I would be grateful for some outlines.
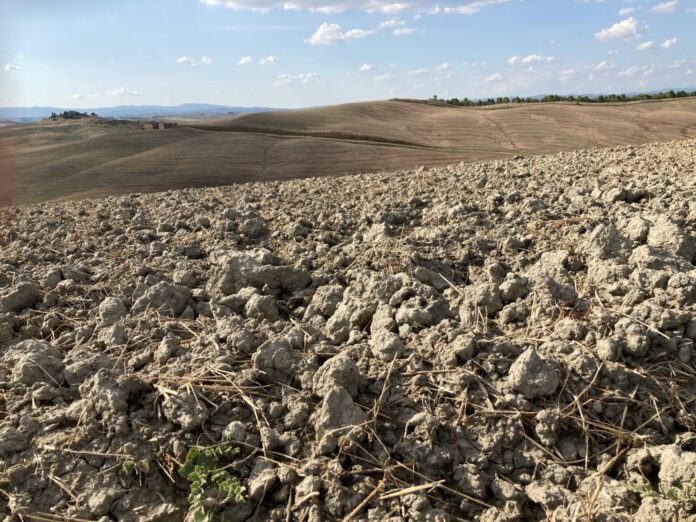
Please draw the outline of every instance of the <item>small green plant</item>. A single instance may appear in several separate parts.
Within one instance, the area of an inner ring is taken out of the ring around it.
[[[236,477],[232,476],[221,464],[222,461],[240,453],[240,449],[226,441],[218,445],[207,448],[193,448],[189,449],[185,462],[179,470],[179,474],[190,482],[189,509],[195,522],[212,522],[218,507],[228,502],[243,502],[245,489]],[[220,502],[213,497],[221,498]]]
[[[121,470],[125,476],[131,476],[135,475],[138,471],[138,467],[135,461],[129,460],[125,460],[121,466]]]
[[[672,485],[662,482],[658,484],[657,488],[648,482],[638,483],[634,482],[628,483],[627,487],[630,491],[639,495],[644,498],[649,497],[658,497],[685,504],[690,509],[696,505],[696,478],[688,483],[676,485]]]

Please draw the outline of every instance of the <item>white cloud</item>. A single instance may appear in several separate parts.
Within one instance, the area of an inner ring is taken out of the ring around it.
[[[239,60],[238,65],[248,65],[253,63],[253,58],[250,56],[244,56]]]
[[[654,41],[647,41],[640,44],[636,47],[636,49],[642,51],[652,49],[656,46]]]
[[[398,28],[393,31],[394,36],[404,36],[413,34],[419,31],[413,28],[404,27],[402,28]]]
[[[626,40],[638,37],[647,31],[647,25],[639,21],[634,17],[630,17],[609,27],[598,32],[594,35],[596,39],[601,41],[620,40]]]
[[[692,75],[696,74],[696,70],[692,69],[689,69],[685,71],[686,76],[687,75]]]
[[[391,73],[387,73],[382,75],[376,76],[373,79],[373,81],[379,83],[388,81],[394,79],[394,77]]]
[[[4,66],[4,71],[8,72],[15,71],[20,71],[22,67],[8,63]]]
[[[67,99],[76,100],[83,99],[87,98],[87,95],[82,93],[73,93],[75,94],[67,95],[66,97]]]
[[[678,41],[678,39],[676,38],[673,38],[666,40],[659,45],[664,49],[669,49],[675,45]]]
[[[180,64],[195,66],[200,65],[198,64],[205,65],[210,65],[214,62],[210,57],[204,56],[199,60],[183,55],[175,61]]]
[[[636,66],[632,66],[630,67],[617,73],[618,77],[631,77],[638,73],[640,68]]]
[[[658,4],[651,8],[651,12],[661,14],[665,14],[672,13],[675,11],[678,4],[678,0],[673,0],[664,2]]]
[[[487,83],[493,83],[502,81],[505,78],[498,72],[494,73],[483,80]]]
[[[675,60],[670,64],[667,67],[670,69],[676,69],[680,68],[684,65],[686,64],[686,60],[680,59],[682,60]]]
[[[355,29],[345,32],[343,32],[340,25],[333,23],[323,23],[311,37],[305,41],[312,45],[329,45],[353,39],[359,39],[373,34],[373,31],[359,29]]]
[[[278,76],[277,81],[273,85],[273,87],[278,87],[301,84],[299,85],[305,85],[319,80],[320,76],[316,73],[307,73],[305,74],[290,75],[288,74],[282,74]]]
[[[360,72],[368,72],[376,69],[377,68],[375,65],[371,64],[363,64],[359,69]]]
[[[393,18],[382,22],[379,26],[381,28],[392,28],[401,27],[405,25],[405,22],[401,20]]]
[[[480,1],[460,2],[455,2],[460,5],[441,7],[437,6],[425,10],[433,14],[461,14],[472,15],[478,13],[483,8],[492,5],[507,3],[510,0],[478,0]],[[427,4],[427,2],[412,2],[415,4]],[[379,2],[383,4],[388,2]]]
[[[624,17],[622,16],[627,16],[634,13],[636,10],[635,8],[627,7],[619,10],[618,15]]]
[[[644,78],[653,74],[655,70],[655,67],[653,66],[645,66],[642,68],[643,74]]]
[[[269,65],[275,65],[278,63],[277,59],[273,56],[269,56],[264,58],[259,61],[259,64],[264,66]]]
[[[616,65],[612,63],[605,60],[598,64],[592,69],[597,70],[608,70],[613,69],[617,66]]]
[[[106,94],[110,96],[121,97],[125,98],[138,97],[142,95],[139,91],[129,90],[124,87],[119,88],[108,91]]]
[[[543,56],[532,54],[522,58],[522,63],[526,65],[533,63],[552,63],[556,58],[548,56]]]
[[[617,50],[609,50],[608,53],[610,55],[614,55],[619,54],[619,51]]]
[[[211,6],[224,6],[234,10],[247,10],[259,12],[267,12],[273,9],[288,10],[305,10],[325,14],[339,13],[351,9],[357,9],[371,13],[383,13],[389,15],[396,15],[402,13],[454,14],[476,14],[482,9],[488,6],[506,3],[511,0],[445,0],[434,6],[430,0],[297,0],[290,1],[286,0],[199,0],[204,4]]]
[[[524,65],[529,65],[535,63],[550,63],[555,61],[555,57],[546,56],[542,56],[534,54],[531,54],[524,57],[516,56],[512,56],[505,61],[510,65],[520,63]]]
[[[436,70],[443,71],[449,70],[451,67],[451,65],[447,62],[445,62],[440,65],[436,67]]]
[[[344,33],[344,38],[348,40],[353,39],[360,39],[371,35],[375,33],[369,30],[357,29],[353,29]]]
[[[418,76],[425,75],[430,73],[429,69],[423,68],[419,68],[421,69],[417,69],[408,71],[408,76]]]
[[[567,81],[573,77],[576,73],[577,72],[573,69],[564,69],[566,70],[562,70],[559,76],[559,80],[562,81]]]

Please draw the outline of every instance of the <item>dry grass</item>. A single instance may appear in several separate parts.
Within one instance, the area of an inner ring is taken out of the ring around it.
[[[504,158],[519,154],[540,154],[584,148],[633,144],[696,137],[696,98],[642,104],[606,105],[537,104],[488,109],[445,107],[396,101],[371,102],[299,111],[251,114],[193,127],[184,127],[158,132],[140,132],[127,127],[80,123],[41,124],[0,128],[0,204],[21,204],[57,199],[94,197],[117,194],[224,185],[242,182],[344,174]]]

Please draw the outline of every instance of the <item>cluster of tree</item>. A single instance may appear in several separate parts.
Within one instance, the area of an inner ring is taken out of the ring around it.
[[[554,102],[597,103],[609,103],[626,102],[646,100],[656,100],[691,97],[696,97],[696,91],[690,93],[683,90],[677,91],[670,90],[670,91],[652,94],[643,94],[631,95],[621,94],[599,95],[595,97],[581,96],[574,96],[550,95],[535,98],[529,97],[525,98],[515,97],[502,97],[474,100],[466,98],[439,99],[437,96],[433,96],[430,100],[439,101],[456,106],[485,106],[501,104],[543,103]]]
[[[89,117],[96,118],[97,114],[93,112],[91,114],[85,113],[81,113],[77,111],[65,111],[62,113],[58,113],[52,112],[51,117],[54,121],[59,118],[66,119],[74,119],[91,118]]]

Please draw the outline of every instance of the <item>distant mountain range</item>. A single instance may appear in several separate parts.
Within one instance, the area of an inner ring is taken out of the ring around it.
[[[80,112],[95,113],[102,117],[124,118],[164,117],[169,116],[192,116],[218,114],[265,112],[283,110],[278,108],[258,107],[237,107],[209,104],[187,103],[175,106],[165,106],[151,105],[135,106],[129,105],[110,107],[78,109]],[[11,121],[19,123],[36,121],[50,116],[52,112],[59,113],[73,109],[66,107],[0,107],[0,120]]]

